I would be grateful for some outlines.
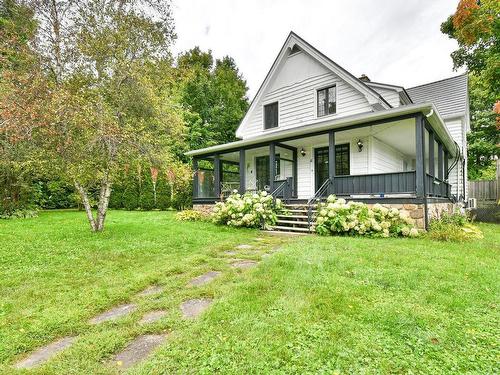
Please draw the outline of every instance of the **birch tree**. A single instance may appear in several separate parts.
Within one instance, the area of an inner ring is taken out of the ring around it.
[[[46,158],[73,183],[81,198],[92,231],[103,231],[114,178],[128,161],[140,159],[153,160],[166,159],[173,139],[180,139],[183,135],[183,125],[181,113],[169,95],[168,78],[158,78],[161,67],[170,62],[169,49],[175,37],[169,2],[160,0],[88,0],[82,1],[38,0],[29,2],[39,26],[34,47],[40,57],[39,69],[43,72],[41,81],[24,88],[25,92],[17,90],[13,83],[8,95],[3,97],[0,104],[1,116],[9,119],[11,133],[39,146],[39,156]],[[93,214],[91,189],[98,189],[97,214]],[[34,98],[30,99],[29,92],[34,92]]]

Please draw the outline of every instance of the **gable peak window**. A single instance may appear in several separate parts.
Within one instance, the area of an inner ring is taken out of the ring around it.
[[[264,105],[264,129],[269,129],[273,128],[278,127],[278,102],[268,104]]]
[[[334,85],[329,87],[317,90],[317,116],[320,117],[328,115],[335,114],[336,112],[336,86]]]

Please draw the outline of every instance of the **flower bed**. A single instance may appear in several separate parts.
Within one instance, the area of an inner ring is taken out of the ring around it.
[[[243,227],[256,228],[263,225],[266,226],[275,224],[277,219],[276,214],[283,210],[282,202],[278,199],[274,200],[267,192],[263,191],[258,193],[245,193],[244,195],[234,192],[223,202],[218,202],[213,209],[213,220],[215,223],[238,227]]]
[[[365,235],[375,237],[405,236],[416,237],[419,233],[414,224],[414,220],[404,211],[400,211],[394,207],[390,209],[377,204],[370,208],[365,203],[351,201],[347,202],[343,199],[337,199],[333,194],[327,198],[327,202],[319,204],[317,210],[316,225],[315,229],[318,234],[323,235],[343,234],[348,235]]]

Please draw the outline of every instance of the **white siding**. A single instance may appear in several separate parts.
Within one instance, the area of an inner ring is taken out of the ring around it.
[[[278,101],[279,105],[279,129],[292,128],[317,119],[316,98],[318,89],[333,85],[337,87],[337,113],[327,117],[336,118],[373,110],[364,96],[333,73],[328,71],[317,62],[304,53],[300,53],[287,59],[271,84],[269,91],[264,93],[260,102],[256,103],[254,111],[248,114],[248,120],[244,128],[238,130],[243,139],[257,136],[277,129],[263,130],[263,105]]]
[[[466,141],[465,130],[465,125],[462,118],[445,121],[445,123],[452,137],[457,143],[461,148],[464,155],[467,155]],[[459,160],[459,164],[452,169],[449,174],[449,182],[452,186],[451,190],[452,194],[458,197],[464,195],[463,182],[463,174],[466,173]],[[453,162],[453,159],[449,159],[449,166],[451,166]],[[465,190],[465,196],[467,193]]]
[[[406,158],[405,156],[395,149],[387,144],[381,141],[375,137],[371,137],[371,143],[370,141],[371,149],[371,164],[370,173],[382,173],[399,172],[403,171],[403,162]]]
[[[381,88],[373,86],[369,86],[373,89],[379,93],[391,106],[396,108],[400,106],[400,100],[399,93],[395,90]]]

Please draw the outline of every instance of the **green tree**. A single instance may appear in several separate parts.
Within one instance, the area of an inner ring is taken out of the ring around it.
[[[211,50],[207,52],[201,51],[198,46],[178,56],[177,64],[183,77],[182,92],[182,101],[187,110],[185,118],[189,128],[188,144],[190,149],[195,149],[228,142],[235,140],[235,132],[249,105],[246,95],[248,88],[233,59],[229,55],[214,61]]]
[[[441,31],[458,42],[459,48],[451,54],[455,68],[466,66],[469,72],[471,123],[471,132],[468,136],[468,163],[469,179],[485,178],[491,170],[494,158],[499,156],[500,132],[500,111],[496,110],[500,107],[500,45],[499,41],[500,31],[500,2],[496,0],[460,0],[456,12],[447,19],[441,26]]]
[[[0,4],[0,93],[5,94],[11,90],[11,86],[5,82],[12,82],[15,87],[22,89],[25,83],[36,80],[36,73],[32,74],[32,69],[38,61],[30,46],[35,40],[36,23],[33,16],[33,11],[28,7],[13,0],[2,0]],[[33,160],[27,160],[23,157],[31,148],[30,144],[19,143],[15,132],[11,132],[12,124],[8,116],[1,116],[2,109],[8,111],[9,107],[0,109],[0,214],[5,217],[12,215],[15,211],[29,208],[33,205],[33,192],[32,183],[35,173],[40,170],[40,164]]]
[[[33,0],[29,3],[40,23],[37,33],[36,49],[40,58],[43,74],[39,80],[27,83],[23,90],[19,90],[14,79],[8,80],[9,94],[1,97],[2,118],[8,118],[13,135],[26,142],[37,145],[38,157],[48,160],[72,182],[80,195],[92,230],[99,231],[103,229],[113,183],[130,160],[144,160],[155,166],[170,158],[172,140],[183,139],[182,111],[170,98],[168,79],[156,76],[160,67],[171,63],[169,49],[175,37],[169,2],[156,0],[89,0],[78,2]],[[97,216],[93,216],[91,191],[97,191]]]

